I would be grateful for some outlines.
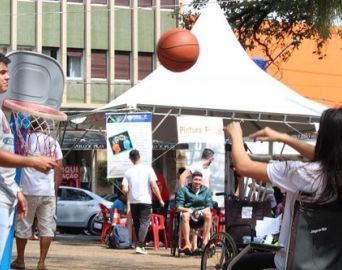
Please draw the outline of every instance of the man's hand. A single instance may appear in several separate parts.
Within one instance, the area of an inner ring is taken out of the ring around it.
[[[165,206],[165,202],[161,199],[159,202],[161,207],[164,207]]]
[[[28,211],[28,207],[26,199],[21,191],[17,193],[18,204],[17,215],[19,219],[26,217]]]
[[[41,156],[37,156],[39,157],[31,157],[32,163],[32,167],[37,170],[39,171],[47,174],[51,169],[58,168],[59,165],[58,164],[55,160],[49,157]]]

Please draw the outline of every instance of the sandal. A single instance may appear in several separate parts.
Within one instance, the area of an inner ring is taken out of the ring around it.
[[[196,248],[198,249],[195,249],[192,253],[193,256],[197,256],[202,255],[203,251],[201,248]]]
[[[47,269],[45,265],[42,265],[38,264],[36,270],[47,270]]]
[[[11,268],[16,269],[24,270],[25,269],[25,265],[23,262],[22,264],[18,263],[15,259],[11,264]]]
[[[182,252],[186,255],[190,255],[188,256],[192,255],[191,249],[188,247],[186,247],[182,249],[181,252]]]

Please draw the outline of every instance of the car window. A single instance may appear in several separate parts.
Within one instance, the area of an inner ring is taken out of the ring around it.
[[[58,201],[60,199],[61,199],[63,189],[59,188],[61,189],[58,189],[57,196]]]
[[[87,201],[92,200],[92,197],[85,193],[85,192],[77,190],[69,189],[65,189],[65,191],[63,195],[63,200],[70,201]]]

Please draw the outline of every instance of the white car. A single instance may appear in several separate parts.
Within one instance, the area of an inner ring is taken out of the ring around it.
[[[99,210],[99,203],[105,204],[109,209],[113,203],[99,196],[94,193],[84,189],[72,187],[65,186],[61,186],[58,191],[57,202],[57,227],[61,229],[71,228],[76,229],[86,229],[90,233],[95,235],[99,233],[98,231],[94,231],[94,217],[98,214]]]

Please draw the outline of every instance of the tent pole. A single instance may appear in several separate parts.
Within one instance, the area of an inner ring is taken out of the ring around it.
[[[153,163],[160,158],[170,151],[174,149],[178,144],[175,144],[175,145],[171,147],[167,150],[154,159],[152,160],[152,164]]]
[[[231,198],[230,196],[234,194],[235,184],[233,171],[231,167],[232,163],[231,154],[232,147],[231,143],[227,142],[226,141],[225,148],[225,162],[224,166],[225,170],[224,183],[224,204],[226,213],[225,216],[225,224],[230,224],[228,223],[229,215],[227,214],[228,208],[228,202]]]
[[[302,133],[297,129],[290,125],[289,123],[285,122],[286,127],[287,126],[298,133],[299,135],[305,138],[309,138],[309,136]]]
[[[160,126],[171,113],[172,111],[172,109],[170,109],[167,114],[164,115],[164,116],[154,129],[153,128],[152,135],[153,135]]]

